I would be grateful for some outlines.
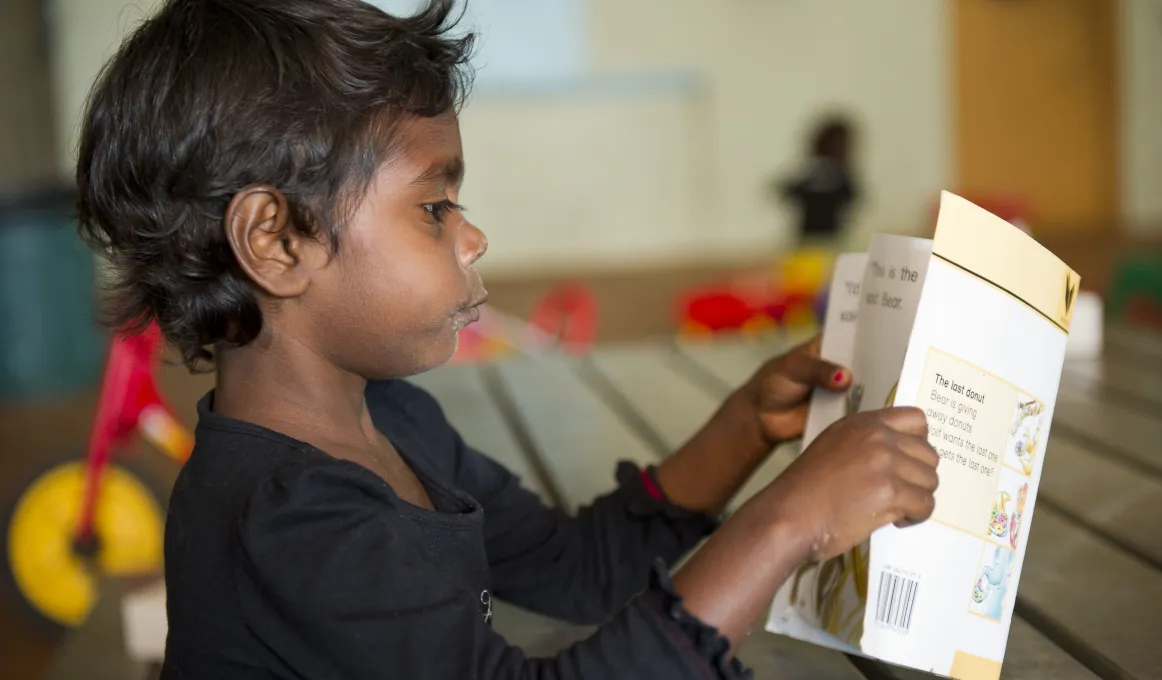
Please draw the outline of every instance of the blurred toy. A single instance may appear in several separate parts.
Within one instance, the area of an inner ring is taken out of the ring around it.
[[[826,290],[833,258],[830,251],[818,249],[802,249],[778,261],[769,269],[744,272],[730,279],[692,290],[679,297],[676,310],[679,333],[683,335],[709,337],[722,333],[759,334],[781,328],[816,327],[820,322],[826,303]]]
[[[164,514],[158,497],[139,476],[113,461],[114,455],[124,452],[139,434],[176,463],[184,463],[192,448],[192,438],[175,417],[158,390],[154,371],[162,345],[161,332],[153,325],[140,335],[115,337],[110,348],[85,459],[61,461],[35,477],[19,495],[6,522],[6,568],[20,598],[41,617],[55,626],[72,627],[84,622],[96,599],[98,575],[127,576],[157,572],[161,569]]]
[[[595,341],[598,319],[598,309],[592,290],[581,284],[563,284],[552,289],[537,303],[527,322],[487,306],[482,309],[480,321],[463,329],[460,334],[458,347],[452,361],[458,363],[487,362],[512,354],[525,354],[557,348],[571,353],[587,352]]]
[[[1114,321],[1128,321],[1133,324],[1162,329],[1162,251],[1146,251],[1123,255],[1117,263],[1108,294],[1108,313]]]
[[[861,199],[855,164],[857,130],[854,121],[846,115],[831,115],[817,121],[807,143],[806,156],[800,166],[773,186],[775,195],[795,211],[794,236],[797,247],[803,247],[809,244],[833,242],[845,232],[851,210]]]

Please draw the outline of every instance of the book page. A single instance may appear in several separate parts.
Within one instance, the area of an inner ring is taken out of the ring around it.
[[[833,563],[824,574],[817,565],[804,565],[780,590],[774,598],[766,626],[768,631],[851,652],[858,651],[838,635],[838,626],[830,626],[835,632],[828,632],[828,623],[838,615],[833,596],[827,601],[827,583],[843,571],[843,566]],[[863,299],[860,293],[868,257],[865,253],[839,255],[834,266],[822,332],[820,352],[821,357],[851,369],[854,359],[858,313]],[[848,394],[817,389],[813,394],[803,438],[803,448],[807,446],[824,430],[847,413],[849,406]],[[848,624],[857,620],[853,615]]]
[[[855,351],[857,320],[861,299],[860,291],[868,254],[862,253],[849,253],[838,256],[833,267],[832,281],[828,293],[826,312],[822,332],[820,351],[821,358],[847,368],[852,369]],[[812,396],[810,408],[803,436],[803,447],[807,446],[825,429],[845,414],[847,407],[847,395],[816,388]]]
[[[832,419],[825,423],[816,421],[820,431],[836,419],[852,412],[882,408],[890,400],[902,366],[932,249],[932,242],[926,239],[877,234],[872,239],[859,286],[852,351],[850,367],[853,373],[852,386],[844,397],[841,411],[826,400],[813,401],[810,418]],[[847,553],[822,563],[801,565],[776,595],[768,619],[767,630],[857,654],[864,623],[863,611],[867,596],[869,544],[865,542]],[[816,417],[815,403],[820,403],[824,410]],[[823,333],[826,340],[831,321],[829,317]],[[805,436],[817,436],[817,431],[805,432]]]
[[[878,233],[872,239],[860,288],[861,303],[858,312],[852,368],[853,380],[847,395],[847,413],[880,409],[892,403],[924,283],[932,249],[932,240]],[[865,603],[868,597],[868,573],[871,545],[866,542],[846,553],[821,564],[805,565],[793,576],[792,585],[798,580],[801,589],[813,598],[803,597],[795,603],[800,612],[827,634],[845,645],[859,650],[863,632]]]
[[[871,538],[866,611],[863,616],[862,652],[883,660],[965,680],[995,680],[999,677],[1065,352],[1068,329],[1079,280],[1075,272],[1017,228],[961,198],[944,193],[932,253],[893,400],[896,405],[914,405],[925,410],[929,424],[928,440],[941,456],[935,511],[930,521],[908,528],[883,527]]]
[[[890,404],[906,353],[932,250],[932,241],[913,237],[878,234],[871,240],[867,264],[861,286],[862,299],[856,333],[856,346],[853,361],[853,384],[849,394],[851,412],[881,409]]]

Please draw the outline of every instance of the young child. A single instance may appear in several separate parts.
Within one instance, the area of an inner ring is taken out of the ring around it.
[[[461,328],[475,320],[487,294],[473,265],[487,250],[487,240],[456,202],[465,171],[456,113],[465,93],[469,37],[453,37],[453,0],[436,0],[410,19],[393,17],[357,0],[169,0],[127,40],[99,77],[85,117],[77,173],[83,234],[109,258],[117,276],[112,298],[118,328],[156,322],[191,367],[214,360],[217,387],[200,402],[195,449],[174,487],[167,521],[165,554],[169,634],[162,678],[652,679],[741,677],[731,653],[794,566],[843,552],[881,525],[922,520],[932,509],[937,457],[925,442],[925,418],[916,410],[899,409],[849,418],[823,434],[782,477],[717,528],[715,516],[776,443],[800,435],[812,388],[846,389],[850,372],[817,359],[817,344],[801,347],[761,368],[682,449],[655,469],[618,468],[618,488],[570,517],[542,505],[513,475],[463,442],[431,397],[402,379],[449,360]],[[552,658],[530,659],[491,629],[492,597],[569,621],[603,623],[595,635]],[[671,580],[665,569],[714,530],[709,542]]]

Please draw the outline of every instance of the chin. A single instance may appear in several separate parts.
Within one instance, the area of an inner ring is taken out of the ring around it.
[[[401,377],[407,377],[421,374],[440,367],[448,363],[456,353],[458,346],[458,333],[453,333],[450,339],[442,339],[428,345],[416,354],[414,363]]]
[[[445,347],[444,351],[440,354],[437,361],[424,370],[431,370],[447,364],[455,355],[459,346],[459,334],[455,333]]]

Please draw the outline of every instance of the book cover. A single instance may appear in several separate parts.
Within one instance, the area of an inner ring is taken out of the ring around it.
[[[1023,231],[963,199],[944,192],[934,240],[878,235],[871,243],[860,286],[860,302],[854,330],[841,325],[854,341],[853,381],[844,413],[910,404],[924,409],[929,420],[929,442],[941,456],[935,511],[927,522],[908,528],[884,527],[850,552],[826,563],[804,565],[777,594],[766,628],[771,631],[893,663],[964,680],[993,680],[999,677],[1064,358],[1068,331],[1080,280],[1077,274]],[[824,415],[835,416],[834,408],[821,401]]]

